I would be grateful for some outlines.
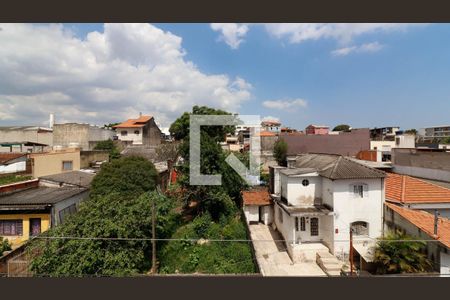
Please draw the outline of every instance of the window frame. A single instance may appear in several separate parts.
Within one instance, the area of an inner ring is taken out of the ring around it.
[[[300,220],[300,231],[304,231],[302,232],[306,231],[306,219],[305,217],[301,217]]]
[[[73,160],[63,160],[62,163],[62,170],[65,171],[73,171]],[[67,169],[64,167],[65,163],[70,163],[70,167],[71,165],[70,169]]]
[[[305,179],[307,178],[303,179],[301,183],[303,187],[306,187],[310,185],[310,183],[309,179]]]
[[[9,219],[5,220],[0,220],[0,235],[5,236],[23,236],[23,219]],[[5,224],[3,223],[10,223],[9,226],[9,233],[6,233],[5,230]],[[12,233],[12,229],[13,227],[14,229],[14,233]],[[14,227],[11,225],[15,222]]]
[[[128,131],[127,130],[123,130],[120,132],[121,136],[128,136]]]

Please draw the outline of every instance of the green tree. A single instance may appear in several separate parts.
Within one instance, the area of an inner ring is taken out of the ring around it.
[[[335,126],[333,130],[334,131],[348,131],[350,130],[350,126],[346,124],[342,124]]]
[[[78,213],[68,217],[64,224],[51,229],[43,234],[43,237],[51,237],[51,239],[34,239],[26,250],[32,255],[31,270],[38,276],[83,276],[87,275],[108,276],[128,276],[147,272],[151,267],[151,253],[152,249],[150,240],[151,236],[151,204],[155,201],[157,216],[156,234],[158,238],[167,238],[171,236],[177,227],[178,215],[173,212],[174,202],[170,199],[163,196],[154,191],[137,197],[130,194],[126,196],[116,193],[112,193],[87,200],[81,204]],[[56,237],[70,237],[63,240]],[[161,248],[161,243],[157,246]]]
[[[120,152],[117,147],[115,143],[110,139],[107,140],[98,142],[94,148],[96,150],[104,150],[109,151],[109,156],[110,160],[120,158]]]
[[[445,137],[447,138],[442,138],[440,142],[444,144],[450,144],[450,137]]]
[[[3,237],[0,237],[0,258],[3,254],[3,252],[11,250],[11,245],[10,245],[8,240],[7,239],[3,239]]]
[[[377,243],[375,254],[374,262],[377,266],[377,274],[384,274],[409,273],[425,272],[430,271],[432,266],[425,253],[425,249],[426,245],[425,242],[417,241],[412,237],[396,230],[395,232],[390,232],[387,236]]]
[[[287,154],[288,146],[286,142],[282,139],[280,139],[276,141],[274,147],[274,156],[277,162],[280,166],[286,166],[287,164],[286,157],[287,159]]]
[[[408,129],[407,131],[406,129],[404,133],[406,134],[410,134],[417,135],[417,130],[415,129]]]
[[[94,178],[91,185],[90,197],[93,198],[115,192],[122,195],[138,195],[155,189],[158,181],[158,174],[153,164],[145,158],[134,156],[122,157],[102,165],[102,167],[100,171]]]

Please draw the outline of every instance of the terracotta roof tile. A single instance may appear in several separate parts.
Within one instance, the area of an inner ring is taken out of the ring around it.
[[[127,121],[112,127],[115,128],[128,128],[143,127],[145,124],[146,123],[154,117],[150,116],[145,116],[143,115],[136,119],[128,119]]]
[[[259,134],[259,136],[263,137],[276,136],[276,133],[268,131],[261,131]]]
[[[416,178],[410,176],[391,173],[389,172],[385,183],[386,197],[387,201],[406,203],[450,203],[450,189]]]
[[[257,190],[243,191],[242,193],[243,201],[244,205],[256,205],[260,206],[265,205],[270,205],[272,200],[267,189],[255,189]]]
[[[446,218],[439,217],[438,223],[438,227],[437,236],[434,235],[434,215],[424,211],[418,210],[414,210],[406,208],[390,203],[386,203],[384,204],[393,210],[411,223],[416,226],[429,235],[434,239],[439,240],[441,243],[450,248],[450,220]]]

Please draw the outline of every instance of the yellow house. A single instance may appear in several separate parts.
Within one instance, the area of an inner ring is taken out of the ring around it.
[[[40,153],[31,153],[29,156],[31,160],[32,170],[32,174],[34,178],[50,175],[73,171],[76,170],[80,170],[80,150],[77,148],[65,148],[67,149],[55,150],[50,152]]]
[[[76,212],[79,204],[83,199],[87,197],[88,189],[85,187],[74,187],[64,186],[60,187],[40,186],[38,178],[33,180],[0,186],[0,236],[8,240],[11,244],[13,249],[19,247],[31,237],[39,234],[58,224],[62,223],[67,215]]]

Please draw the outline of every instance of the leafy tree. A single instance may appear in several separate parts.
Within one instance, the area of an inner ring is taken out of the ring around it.
[[[390,233],[377,244],[375,251],[375,255],[374,262],[377,266],[377,273],[382,274],[411,273],[430,271],[432,265],[425,253],[426,242],[419,241],[415,241],[413,237],[412,237],[398,231]]]
[[[350,130],[350,126],[346,124],[342,124],[335,126],[333,130],[334,131],[348,131]]]
[[[91,185],[90,197],[94,197],[106,195],[114,192],[123,195],[138,195],[155,189],[158,181],[158,174],[153,164],[145,158],[134,156],[127,157],[121,157],[121,158],[102,165],[102,167],[100,171],[94,178]]]
[[[119,122],[114,123],[104,124],[104,126],[102,127],[106,128],[110,128],[119,124],[121,123]]]
[[[110,160],[116,159],[120,157],[120,152],[117,147],[115,143],[110,139],[107,140],[98,142],[94,148],[96,150],[106,150],[110,152],[109,155]]]
[[[416,129],[407,129],[409,130],[405,130],[404,133],[406,134],[410,134],[417,135],[417,133],[418,133]]]
[[[277,162],[280,166],[286,166],[287,164],[287,160],[286,162],[287,156],[287,152],[288,146],[286,142],[282,139],[280,139],[276,141],[274,147],[274,156]]]
[[[3,254],[3,252],[11,250],[11,245],[10,245],[8,240],[7,239],[3,239],[3,237],[0,237],[0,258]]]
[[[440,142],[444,144],[450,144],[450,137],[448,137],[441,139],[441,141]]]
[[[174,202],[154,191],[137,197],[131,195],[126,196],[115,193],[100,196],[83,202],[78,213],[68,217],[64,224],[51,229],[42,235],[50,237],[76,237],[65,239],[34,239],[27,250],[32,255],[31,270],[38,276],[82,276],[87,275],[110,276],[127,276],[147,272],[151,266],[151,215],[151,202],[155,201],[157,216],[156,234],[158,238],[167,238],[171,236],[177,227],[178,215],[173,212]]]

